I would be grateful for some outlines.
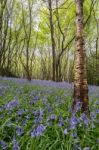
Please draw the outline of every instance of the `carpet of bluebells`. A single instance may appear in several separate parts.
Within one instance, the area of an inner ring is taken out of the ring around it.
[[[33,80],[29,82],[24,79],[4,78],[0,78],[0,150],[99,150],[99,87],[93,86],[89,86],[90,106],[90,115],[88,116],[84,113],[81,114],[80,110],[81,106],[80,101],[76,106],[74,111],[72,114],[72,96],[73,90],[71,84],[65,82],[61,83],[57,83],[49,81]]]

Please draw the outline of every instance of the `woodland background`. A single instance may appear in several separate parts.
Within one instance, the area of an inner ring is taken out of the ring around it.
[[[76,30],[75,19],[75,10],[76,12],[75,3],[73,0],[53,0],[50,5],[48,0],[3,0],[0,5],[1,5],[0,10],[0,76],[17,77],[21,77],[26,78],[30,80],[31,78],[36,79],[50,80],[61,81],[65,81],[72,82],[74,77],[74,69],[75,37]],[[84,0],[84,28],[85,44],[87,56],[87,76],[89,84],[94,84],[99,85],[99,4],[98,0]],[[53,35],[53,49],[52,44],[51,31]],[[54,59],[54,65],[52,64]]]

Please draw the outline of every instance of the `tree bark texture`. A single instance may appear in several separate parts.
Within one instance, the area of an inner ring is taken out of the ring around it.
[[[51,34],[52,48],[52,57],[53,61],[52,66],[53,73],[53,77],[52,78],[54,82],[55,80],[55,78],[56,74],[55,76],[56,68],[56,60],[55,47],[54,33],[53,17],[52,6],[52,0],[48,0],[49,10],[50,15],[49,13],[50,28]]]
[[[75,55],[74,72],[74,99],[73,108],[74,110],[75,106],[79,100],[82,104],[82,111],[85,112],[83,111],[88,111],[88,87],[87,83],[86,68],[86,57],[85,44],[83,31],[84,29],[83,8],[83,0],[76,0],[76,48]]]

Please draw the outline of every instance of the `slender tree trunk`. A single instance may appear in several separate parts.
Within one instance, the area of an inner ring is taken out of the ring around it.
[[[55,80],[55,76],[56,64],[56,60],[55,47],[54,33],[53,19],[52,6],[52,0],[48,0],[49,8],[50,18],[49,16],[50,26],[51,34],[52,48],[52,55],[53,59],[52,57],[53,61],[52,67],[53,71],[53,78],[52,76],[54,82]]]
[[[99,24],[95,16],[95,15],[94,13],[94,17],[96,21],[97,31],[96,44],[96,85],[98,85],[97,81],[98,77],[98,72],[97,74],[98,66],[98,53],[99,41]]]
[[[7,15],[6,10],[7,12],[6,3],[7,5],[7,0],[0,0],[0,75],[3,75],[3,72],[5,72],[4,69],[5,65],[5,61],[6,57],[5,59],[6,48],[5,50],[6,43],[7,31],[8,31],[7,28],[8,30],[8,25],[9,15]],[[2,19],[5,17],[6,17],[6,20]]]
[[[1,65],[2,53],[2,20],[3,14],[2,1],[0,1],[0,68],[1,70]]]
[[[61,74],[61,61],[59,57],[58,58],[56,62],[56,81],[58,82],[62,81]]]
[[[82,104],[82,111],[85,112],[83,111],[88,111],[88,89],[86,73],[86,58],[85,45],[83,31],[84,27],[83,18],[83,0],[76,0],[76,30],[77,28],[76,35],[76,48],[75,55],[74,72],[74,102],[73,107],[75,110],[75,106],[78,101],[80,101]]]

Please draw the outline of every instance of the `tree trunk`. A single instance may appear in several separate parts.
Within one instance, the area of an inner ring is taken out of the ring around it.
[[[0,1],[0,71],[1,69],[1,65],[2,53],[2,20],[3,14],[2,1]]]
[[[86,73],[86,58],[85,45],[83,32],[84,28],[83,15],[83,0],[76,0],[76,48],[75,55],[74,72],[74,98],[73,109],[75,109],[75,106],[79,100],[82,104],[82,111],[85,112],[83,111],[87,112],[88,110],[88,89]]]
[[[56,68],[55,70],[56,66],[56,60],[55,47],[54,33],[53,19],[52,6],[52,0],[48,0],[49,8],[50,17],[49,15],[50,27],[51,34],[52,48],[52,55],[53,59],[52,57],[53,61],[52,67],[53,71],[53,78],[52,76],[54,82],[55,80],[55,72]]]
[[[62,81],[61,74],[61,62],[59,61],[61,61],[59,57],[58,58],[56,62],[56,80],[57,82],[61,82]]]

